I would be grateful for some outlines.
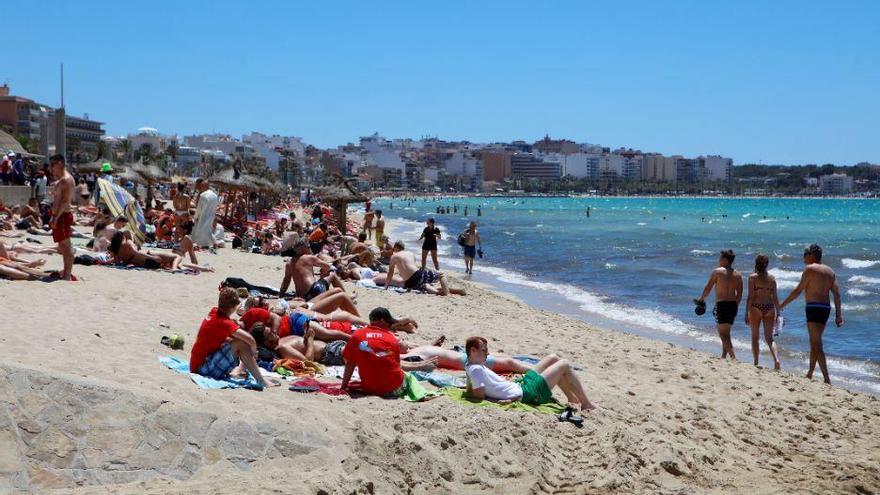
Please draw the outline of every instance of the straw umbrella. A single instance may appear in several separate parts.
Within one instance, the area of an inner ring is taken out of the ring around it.
[[[366,202],[368,198],[360,192],[342,176],[337,173],[333,177],[328,185],[316,188],[320,196],[322,202],[329,204],[333,207],[336,213],[337,221],[340,232],[347,232],[346,214],[348,205],[354,203],[361,203]]]
[[[220,188],[221,195],[226,188],[226,198],[224,212],[224,218],[228,218],[230,213],[231,206],[234,202],[239,191],[245,191],[253,189],[254,185],[244,179],[243,181],[241,176],[236,178],[235,173],[233,169],[227,169],[219,172],[207,179],[209,183],[216,185]]]
[[[153,201],[152,187],[154,183],[159,182],[168,178],[167,174],[159,167],[154,164],[145,164],[142,159],[141,161],[126,164],[127,169],[142,177],[143,180],[147,187],[147,193],[146,204],[151,208]]]

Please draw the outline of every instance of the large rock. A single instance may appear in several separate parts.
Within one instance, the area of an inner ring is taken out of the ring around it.
[[[182,479],[189,478],[205,465],[227,460],[246,470],[251,463],[262,459],[303,455],[328,444],[326,439],[303,431],[277,428],[269,423],[253,424],[237,418],[219,418],[215,415],[193,410],[176,410],[159,401],[137,396],[131,393],[76,380],[66,380],[37,371],[0,365],[0,494],[23,490],[39,493],[49,489],[88,485],[104,485],[148,480],[160,476]]]

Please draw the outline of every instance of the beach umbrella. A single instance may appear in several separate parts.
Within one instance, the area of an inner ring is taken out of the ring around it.
[[[98,186],[100,190],[100,201],[106,205],[114,217],[124,216],[125,217],[134,242],[140,247],[146,241],[146,226],[143,211],[130,193],[121,186],[113,183],[104,179],[98,178]]]
[[[141,161],[126,164],[127,169],[132,171],[140,175],[149,183],[159,182],[168,179],[168,175],[158,166],[155,164],[145,164],[142,159]]]
[[[330,205],[335,209],[337,220],[337,226],[341,232],[346,232],[346,214],[348,204],[366,202],[368,198],[355,188],[353,184],[337,173],[329,180],[327,185],[315,188],[316,191],[320,196],[322,202]]]
[[[116,175],[120,181],[129,181],[138,184],[148,185],[148,181],[141,175],[130,169],[128,169]]]

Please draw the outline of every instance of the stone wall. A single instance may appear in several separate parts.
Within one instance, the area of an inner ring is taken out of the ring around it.
[[[32,190],[30,186],[0,186],[0,199],[5,205],[10,206],[22,204],[27,204],[27,203],[31,196]]]
[[[39,492],[45,489],[133,482],[158,477],[187,479],[204,465],[227,460],[244,469],[251,463],[262,459],[295,456],[308,453],[326,445],[326,440],[304,431],[281,430],[268,423],[253,424],[236,418],[220,418],[210,413],[175,409],[164,401],[143,398],[128,392],[81,382],[53,377],[38,371],[0,366],[0,494],[21,490]]]

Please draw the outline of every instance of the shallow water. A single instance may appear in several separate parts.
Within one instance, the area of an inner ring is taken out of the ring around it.
[[[695,316],[691,300],[699,295],[721,249],[732,248],[738,253],[735,267],[746,274],[752,270],[755,254],[764,253],[771,257],[771,273],[776,277],[781,300],[797,285],[802,268],[802,250],[806,244],[819,243],[826,253],[823,261],[837,272],[842,292],[845,326],[837,329],[831,321],[824,339],[833,381],[844,386],[880,394],[880,335],[876,321],[880,310],[880,204],[870,200],[810,199],[613,198],[459,198],[422,201],[381,200],[374,203],[390,218],[402,219],[398,233],[416,253],[421,247],[416,241],[427,217],[435,217],[442,231],[454,233],[440,243],[442,269],[462,273],[464,267],[455,238],[471,219],[478,222],[486,258],[476,261],[474,279],[512,293],[533,305],[575,316],[588,322],[712,352],[720,350],[711,315]],[[802,298],[785,309],[786,328],[778,339],[785,368],[805,368],[808,348]],[[750,333],[740,311],[734,331],[738,359],[751,362]],[[438,205],[459,205],[458,214],[436,214]],[[762,344],[761,364],[770,367],[772,363]],[[475,216],[479,204],[483,216]]]

